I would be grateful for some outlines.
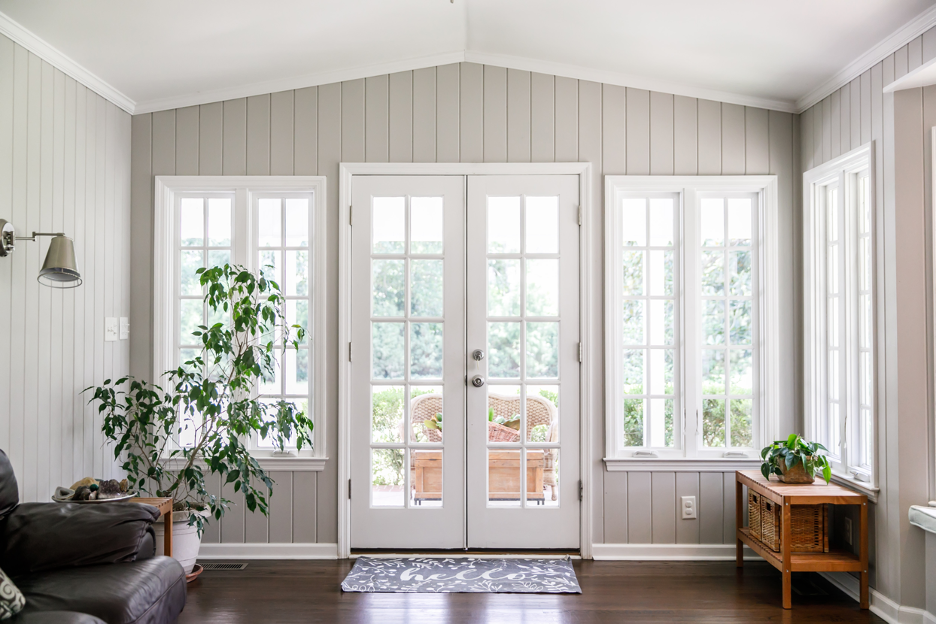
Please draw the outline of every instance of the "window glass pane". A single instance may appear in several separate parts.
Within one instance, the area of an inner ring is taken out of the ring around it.
[[[558,197],[526,197],[526,215],[525,225],[526,231],[525,240],[527,253],[558,253]]]
[[[285,302],[285,310],[286,322],[289,327],[289,337],[290,343],[296,339],[296,331],[293,327],[297,325],[303,329],[305,333],[303,338],[299,343],[306,346],[309,342],[309,330],[310,330],[308,309],[309,305],[308,300],[299,299],[299,300],[290,299]]]
[[[649,255],[649,290],[651,296],[668,295],[673,294],[674,271],[674,253],[670,251],[650,250]]]
[[[286,213],[286,241],[285,243],[287,247],[309,247],[309,200],[306,198],[288,198],[284,200]]]
[[[443,279],[444,261],[432,259],[426,260],[415,260],[410,260],[411,271],[410,288],[411,315],[417,317],[443,317]]]
[[[373,237],[373,253],[404,253],[405,237],[405,197],[374,197],[372,201],[373,219],[372,227]]]
[[[706,296],[723,296],[725,288],[724,261],[725,256],[723,251],[716,251],[702,250],[701,257],[702,294]]]
[[[753,395],[753,366],[752,351],[747,349],[732,349],[730,352],[730,392],[734,395]]]
[[[717,448],[724,447],[726,442],[725,435],[725,401],[722,399],[703,399],[703,443],[705,447],[712,447]]]
[[[650,227],[650,246],[672,246],[675,239],[674,220],[674,202],[672,198],[650,198],[649,203]]]
[[[671,447],[673,444],[673,418],[672,399],[666,399],[654,398],[649,400],[650,414],[650,435],[649,446],[658,448],[663,447]]]
[[[520,316],[520,271],[521,261],[517,259],[488,259],[488,316]]]
[[[731,300],[729,321],[730,331],[730,341],[732,345],[748,345],[752,344],[752,328],[751,300]]]
[[[708,395],[720,395],[725,393],[725,351],[722,349],[703,349],[702,354],[702,376],[703,386],[702,393]]]
[[[278,198],[259,198],[258,237],[258,243],[260,247],[279,247],[282,243],[282,200]]]
[[[724,200],[721,198],[701,198],[700,230],[701,234],[700,240],[703,246],[720,246],[724,244]]]
[[[283,282],[282,277],[283,273],[282,268],[282,251],[278,250],[260,250],[260,270],[264,278],[268,280],[273,281],[282,286]]]
[[[622,294],[626,295],[644,295],[644,258],[646,252],[638,250],[634,251],[630,250],[625,250],[622,255],[623,257],[623,289]]]
[[[644,361],[646,350],[640,349],[624,349],[622,364],[623,372],[623,391],[625,395],[640,395],[644,393]]]
[[[728,228],[729,244],[735,246],[750,245],[752,236],[752,210],[750,198],[730,198],[727,200],[728,208]]]
[[[371,442],[376,443],[394,443],[403,441],[404,415],[404,388],[400,386],[372,386],[372,411]]]
[[[201,295],[203,291],[199,276],[195,273],[198,269],[203,267],[203,251],[182,251],[180,261],[180,295],[186,296],[187,295],[196,296]]]
[[[839,345],[839,300],[836,296],[827,300],[828,325],[827,326],[827,340],[829,348],[837,348]]]
[[[308,251],[304,250],[289,250],[285,252],[285,284],[283,288],[283,294],[290,296],[307,296],[309,292],[308,270],[309,266],[308,257]]]
[[[729,264],[730,286],[730,294],[738,296],[748,296],[752,294],[752,276],[751,255],[751,251],[732,251],[728,253]]]
[[[263,370],[261,376],[261,381],[259,390],[260,394],[267,395],[279,395],[283,393],[282,378],[282,365],[283,353],[281,349],[275,349],[273,352],[274,364],[271,370]]]
[[[488,349],[490,356],[488,375],[492,378],[520,378],[520,334],[521,322],[488,322]]]
[[[730,399],[730,413],[731,447],[749,447],[753,446],[752,410],[752,399]]]
[[[674,394],[674,353],[672,349],[652,349],[649,352],[650,366],[649,374],[650,388],[649,395]]]
[[[225,265],[231,264],[231,250],[215,250],[213,249],[208,251],[208,267],[222,267]]]
[[[372,507],[404,507],[404,489],[405,485],[404,472],[404,449],[372,449]]]
[[[725,344],[725,300],[704,300],[703,323],[703,338],[705,344]]]
[[[410,364],[410,373],[413,379],[436,379],[442,377],[443,367],[443,323],[411,323],[410,348],[411,353]]]
[[[526,372],[528,377],[535,378],[558,378],[559,322],[527,322],[526,347]]]
[[[232,203],[230,198],[208,198],[208,246],[226,247],[231,245],[231,231]]]
[[[204,232],[204,200],[201,198],[181,198],[180,203],[180,241],[182,246],[199,246],[203,245]]]
[[[657,345],[670,345],[674,344],[674,302],[671,300],[651,300],[649,321],[650,329],[650,344]]]
[[[405,287],[404,260],[385,260],[373,259],[372,264],[373,275],[372,296],[372,315],[378,317],[402,317],[404,313]]]
[[[647,239],[647,200],[643,198],[624,198],[622,201],[622,212],[623,244],[626,246],[645,246]]]
[[[488,235],[488,253],[520,253],[520,197],[487,197]]]
[[[443,197],[412,197],[411,202],[411,253],[418,254],[439,254],[443,252]]]
[[[559,259],[527,259],[526,264],[527,291],[526,296],[526,314],[534,316],[557,316],[559,305]]]
[[[372,374],[374,379],[402,379],[404,375],[404,362],[405,358],[404,341],[404,323],[374,322],[372,326]]]
[[[623,445],[630,447],[639,447],[644,446],[643,436],[644,424],[643,416],[644,412],[645,399],[636,398],[634,399],[624,399],[623,404]]]
[[[204,305],[202,299],[184,299],[180,301],[180,327],[179,339],[181,345],[200,345],[201,341],[200,337],[193,336],[193,332],[198,331],[198,327],[204,324]]]
[[[179,356],[178,365],[187,371],[192,372],[198,372],[197,367],[194,363],[195,358],[199,356],[200,351],[196,349],[179,349]]]
[[[640,345],[645,344],[645,300],[623,300],[623,324],[622,341],[624,345]]]
[[[310,393],[309,380],[309,350],[305,349],[286,349],[284,359],[285,393],[291,395],[299,395]]]

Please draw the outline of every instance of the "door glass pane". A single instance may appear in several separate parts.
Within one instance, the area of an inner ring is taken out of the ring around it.
[[[520,253],[520,197],[487,197],[488,253]]]
[[[230,198],[208,198],[208,245],[218,247],[226,247],[231,245],[231,230],[232,208]]]
[[[404,433],[404,388],[400,386],[372,386],[372,413],[371,442],[376,443],[393,443],[402,442]]]
[[[374,379],[402,379],[404,375],[405,358],[404,341],[404,323],[374,322],[372,326],[372,374]]]
[[[204,215],[203,208],[204,200],[201,198],[182,198],[180,201],[180,241],[182,246],[199,246],[203,245],[204,233]]]
[[[443,371],[443,323],[411,323],[410,348],[411,353],[410,364],[410,374],[413,379],[441,378]]]
[[[533,316],[557,316],[559,307],[559,259],[527,259],[526,264],[527,291],[526,296],[526,314]]]
[[[373,278],[372,291],[372,315],[376,317],[402,317],[404,313],[405,287],[404,260],[389,260],[373,259],[372,264]]]
[[[286,247],[309,247],[309,200],[305,198],[288,198],[284,200],[286,213]]]
[[[443,250],[443,197],[411,197],[411,253],[418,254],[441,254]]]
[[[203,251],[182,251],[180,262],[180,295],[185,296],[196,296],[201,295],[203,291],[199,277],[196,273],[198,269],[203,267],[204,261]]]
[[[526,368],[527,376],[531,378],[558,378],[559,330],[559,323],[553,322],[527,322],[526,345]]]
[[[535,443],[552,443],[559,442],[559,385],[529,385],[526,389],[527,396],[526,407],[526,437],[528,442]]]
[[[411,465],[410,489],[411,495],[410,508],[437,508],[442,506],[443,500],[443,450],[420,450],[410,449]]]
[[[559,237],[558,222],[558,197],[526,197],[526,211],[525,240],[527,253],[559,253],[558,242]]]
[[[521,450],[488,449],[488,507],[521,507]]]
[[[404,253],[405,237],[405,197],[374,197],[372,201],[373,219],[372,227],[373,237],[373,253]]]
[[[372,507],[404,507],[404,449],[372,449]]]
[[[488,316],[520,316],[520,271],[521,261],[517,259],[488,259]]]
[[[520,336],[521,322],[488,322],[488,350],[490,354],[488,373],[491,378],[520,378]]]
[[[539,452],[543,454],[543,475],[542,479],[543,489],[543,497],[534,499],[528,496],[528,507],[533,508],[554,508],[559,507],[560,479],[560,470],[559,466],[560,458],[560,449],[545,449],[538,451],[534,450],[527,451],[531,454]],[[537,467],[533,466],[534,472]],[[530,468],[528,468],[528,475],[530,472]]]
[[[282,239],[282,200],[278,198],[259,198],[258,239],[258,243],[260,247],[280,247]]]
[[[442,386],[411,386],[410,391],[411,435],[409,441],[419,443],[439,443],[443,441],[443,407]]]
[[[418,317],[443,317],[443,280],[444,260],[410,260],[411,273],[410,288],[411,316]]]

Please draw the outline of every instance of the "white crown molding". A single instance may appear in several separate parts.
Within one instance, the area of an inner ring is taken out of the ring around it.
[[[795,111],[800,114],[835,91],[841,88],[888,56],[928,30],[936,24],[936,5],[922,13],[886,38],[833,76],[816,87],[796,101]]]
[[[464,51],[457,51],[394,61],[339,69],[237,86],[139,102],[136,106],[134,113],[140,114],[180,108],[284,91],[335,83],[393,73],[463,62],[465,58]]]
[[[230,560],[234,559],[251,560],[337,559],[337,543],[229,543],[211,544],[201,543],[199,551],[198,560]]]
[[[0,11],[0,33],[55,67],[130,114],[135,114],[135,102],[121,92],[99,77],[4,14]]]
[[[574,65],[507,55],[478,52],[467,50],[465,54],[465,61],[514,69],[541,73],[576,79],[667,93],[677,95],[786,112],[796,112],[793,101],[764,98],[693,86],[649,77],[604,70],[600,70]]]

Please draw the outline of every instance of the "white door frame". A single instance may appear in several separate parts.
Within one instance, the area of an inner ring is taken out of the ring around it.
[[[592,525],[590,481],[591,465],[591,424],[593,412],[591,387],[591,348],[601,349],[601,343],[592,337],[590,320],[591,298],[591,268],[594,261],[588,226],[590,217],[602,222],[600,215],[592,215],[593,199],[590,193],[591,163],[579,163],[340,163],[339,176],[339,354],[338,439],[338,558],[348,558],[350,554],[350,507],[349,484],[351,466],[349,425],[350,407],[350,348],[343,345],[350,345],[351,225],[351,186],[354,175],[464,175],[579,175],[579,198],[581,209],[580,246],[580,334],[584,350],[580,372],[580,476],[582,487],[580,542],[582,558],[592,558]]]

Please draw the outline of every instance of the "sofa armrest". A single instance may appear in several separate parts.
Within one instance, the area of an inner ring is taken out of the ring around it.
[[[59,568],[134,561],[147,532],[152,533],[151,525],[159,516],[158,510],[152,506],[134,503],[81,504],[29,503],[20,505],[0,520],[0,568],[13,575]]]

